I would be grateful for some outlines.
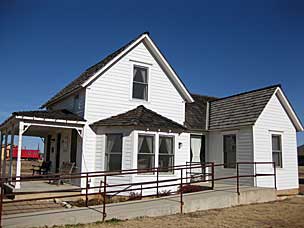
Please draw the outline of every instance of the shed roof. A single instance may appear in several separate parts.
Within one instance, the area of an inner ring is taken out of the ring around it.
[[[180,124],[157,113],[141,105],[133,109],[121,114],[104,119],[98,121],[92,124],[92,126],[109,126],[113,127],[114,126],[133,127],[136,129],[145,129],[155,130],[166,131],[170,130],[174,132],[181,132],[186,130],[186,128]]]
[[[281,85],[273,85],[271,86],[247,92],[242,93],[227,97],[215,100],[210,102],[209,128],[209,130],[226,129],[243,126],[253,125],[260,115],[264,109],[266,105],[276,90]]]

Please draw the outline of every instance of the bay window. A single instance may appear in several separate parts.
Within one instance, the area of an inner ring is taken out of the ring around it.
[[[105,163],[105,170],[108,171],[118,171],[122,169],[122,141],[123,137],[122,134],[107,134],[106,137],[106,144]]]
[[[154,168],[155,161],[154,142],[154,136],[148,135],[139,135],[138,138],[138,159],[137,168],[140,169],[149,169]]]
[[[168,167],[170,167],[174,166],[174,142],[173,137],[164,136],[160,136],[159,139],[159,157],[158,155],[159,160],[158,165],[160,172],[173,172],[173,170]]]

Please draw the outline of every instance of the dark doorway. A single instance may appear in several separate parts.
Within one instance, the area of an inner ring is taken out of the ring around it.
[[[77,130],[73,129],[72,131],[71,142],[70,160],[70,162],[76,163],[75,164],[76,166],[77,152],[77,139],[78,135]]]
[[[46,143],[46,156],[45,161],[50,161],[50,157],[51,147],[51,135],[48,135],[46,139],[47,140]]]
[[[61,133],[59,133],[57,134],[57,138],[56,153],[56,172],[59,172],[60,164],[60,154],[61,138]]]

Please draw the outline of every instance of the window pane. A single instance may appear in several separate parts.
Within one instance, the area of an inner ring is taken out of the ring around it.
[[[147,70],[146,68],[136,67],[135,65],[134,70],[133,81],[137,82],[148,83],[147,76]]]
[[[236,135],[224,135],[224,167],[227,168],[235,168],[236,166]]]
[[[120,152],[121,154],[122,150],[122,136],[119,134],[110,134],[108,135],[107,136],[107,153],[116,152]]]
[[[109,164],[108,171],[117,171],[121,170],[122,158],[121,154],[110,154]]]
[[[146,84],[141,84],[134,82],[133,85],[133,98],[141,99],[146,100],[147,100],[148,85]]]
[[[159,140],[159,153],[164,154],[173,154],[173,138],[171,137],[160,137]]]
[[[279,135],[272,135],[272,149],[278,151],[282,150],[281,149],[281,136]]]
[[[151,155],[138,154],[138,167],[136,168],[141,169],[149,169],[154,168],[154,155],[151,154]]]
[[[279,152],[273,152],[272,154],[273,158],[273,162],[275,162],[276,167],[282,167],[282,160],[281,153]]]
[[[174,170],[167,168],[170,167],[174,166],[174,156],[172,155],[160,155],[159,158],[159,167],[161,172],[171,172]]]
[[[139,136],[138,141],[138,153],[149,153],[153,154],[154,153],[153,146],[154,142],[153,141],[154,137],[152,136]]]

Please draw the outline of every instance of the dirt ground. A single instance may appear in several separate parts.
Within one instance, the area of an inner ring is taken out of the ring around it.
[[[103,228],[138,228],[142,227],[157,228],[161,228],[165,227],[170,228],[203,228],[224,227],[228,228],[237,227],[287,227],[289,228],[304,227],[303,215],[304,207],[304,196],[298,196],[287,199],[270,203],[246,205],[229,208],[195,212],[183,215],[176,215],[152,218],[140,218],[126,221],[112,220],[102,223],[98,223],[85,225],[67,226],[68,227]]]

